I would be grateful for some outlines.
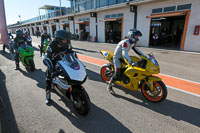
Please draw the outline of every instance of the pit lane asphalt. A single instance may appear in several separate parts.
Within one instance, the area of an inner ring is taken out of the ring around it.
[[[139,92],[132,92],[119,87],[114,88],[117,94],[115,97],[106,92],[106,84],[101,79],[99,73],[100,67],[86,63],[84,63],[86,66],[88,78],[84,86],[90,97],[92,104],[92,108],[90,114],[84,118],[76,113],[71,105],[67,102],[64,103],[56,94],[52,94],[53,102],[51,106],[45,106],[45,93],[44,89],[45,85],[44,78],[45,80],[44,72],[46,68],[42,63],[37,46],[39,44],[39,40],[33,37],[33,44],[35,47],[35,57],[36,71],[28,73],[20,63],[21,71],[14,71],[15,66],[14,61],[10,59],[9,54],[4,54],[0,50],[0,67],[1,71],[0,76],[1,80],[0,85],[0,95],[4,107],[3,111],[7,113],[6,119],[7,123],[5,128],[12,133],[20,132],[25,133],[39,132],[40,133],[65,133],[76,132],[74,133],[85,132],[93,133],[100,132],[117,132],[121,133],[125,132],[144,133],[158,132],[171,133],[196,133],[200,132],[200,108],[200,102],[199,98],[191,95],[168,88],[168,97],[163,103],[155,104],[147,102]],[[200,63],[200,55],[196,54],[188,54],[163,50],[143,48],[139,48],[145,53],[152,51],[160,64],[162,73],[194,81],[199,82],[199,71],[196,71]],[[72,43],[74,50],[81,54],[103,59],[102,55],[98,53],[100,49],[114,50],[115,44],[93,43],[74,41]]]

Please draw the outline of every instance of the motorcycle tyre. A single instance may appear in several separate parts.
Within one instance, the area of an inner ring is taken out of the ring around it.
[[[161,81],[154,81],[157,82],[157,85],[158,83],[162,90],[162,96],[158,98],[155,98],[148,95],[145,90],[149,89],[148,90],[150,89],[148,87],[147,89],[147,84],[145,88],[145,84],[147,83],[143,82],[141,85],[141,91],[146,100],[147,100],[154,103],[158,103],[162,102],[166,99],[168,92],[167,93],[167,88],[163,82]]]
[[[81,100],[82,104],[84,101],[84,105],[85,106],[81,105],[83,109],[84,110],[80,110],[80,108],[79,108],[74,104],[76,103],[73,103],[73,107],[74,107],[77,113],[83,116],[85,116],[90,112],[91,104],[90,99],[87,93],[84,88],[82,89],[77,89],[77,90],[73,92],[73,95],[72,93],[74,101]]]
[[[105,74],[104,73],[106,68],[107,68],[111,69],[109,70],[112,71],[111,68],[112,67],[111,64],[107,64],[103,66],[102,65],[100,72],[102,80],[107,83],[109,82],[111,77],[113,76],[111,74],[110,78],[105,76]]]
[[[30,71],[34,71],[35,69],[35,65],[33,60],[29,60],[30,70]]]

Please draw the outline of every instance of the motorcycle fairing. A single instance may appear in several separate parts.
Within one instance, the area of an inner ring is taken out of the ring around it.
[[[61,67],[62,71],[68,75],[71,80],[73,80],[80,81],[80,82],[84,81],[87,75],[86,74],[85,68],[84,67],[82,63],[77,59],[75,60],[78,62],[80,69],[76,70],[70,67],[66,61],[58,61],[59,66]]]

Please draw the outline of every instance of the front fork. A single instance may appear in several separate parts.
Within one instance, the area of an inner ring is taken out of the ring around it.
[[[145,81],[149,87],[152,92],[154,89],[154,87],[153,82],[157,81],[161,81],[161,78],[160,78],[156,76],[150,76],[146,78],[145,77]]]

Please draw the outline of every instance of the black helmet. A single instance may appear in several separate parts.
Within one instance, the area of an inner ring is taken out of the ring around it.
[[[132,29],[128,32],[127,37],[131,40],[133,40],[133,39],[137,41],[139,40],[137,39],[133,36],[137,36],[141,37],[142,35],[142,34],[139,30],[135,29]],[[135,41],[133,41],[133,42],[134,42]]]
[[[66,44],[63,43],[62,40],[67,40],[67,43],[70,43],[71,39],[71,33],[67,31],[63,30],[57,30],[55,34],[55,39],[62,47],[67,48]]]
[[[16,31],[16,36],[22,37],[23,35],[23,31],[19,29],[19,30]]]

